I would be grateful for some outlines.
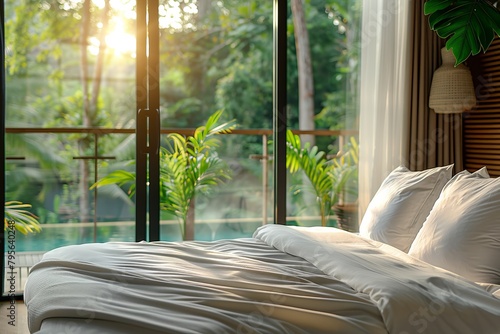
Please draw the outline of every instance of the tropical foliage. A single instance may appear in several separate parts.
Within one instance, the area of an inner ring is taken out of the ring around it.
[[[31,208],[31,205],[16,201],[9,201],[5,203],[4,228],[7,229],[11,223],[8,222],[14,222],[15,229],[24,234],[32,233],[41,231],[40,225],[36,216],[26,209]]]
[[[500,11],[498,7],[498,1],[488,0],[429,0],[425,2],[424,13],[429,16],[429,25],[442,38],[447,38],[446,47],[449,51],[451,48],[455,56],[457,65],[466,60],[469,56],[478,54],[480,52],[486,52],[496,35],[500,37]]]
[[[116,32],[133,37],[136,25],[134,11],[136,2],[127,0],[48,0],[43,2],[30,0],[5,0],[6,56],[6,125],[10,128],[63,128],[56,133],[29,134],[9,133],[6,137],[6,155],[26,158],[6,161],[8,176],[6,181],[7,197],[31,204],[41,223],[58,223],[91,221],[95,216],[98,221],[133,220],[135,215],[128,205],[133,201],[118,187],[119,182],[132,177],[124,164],[135,157],[134,134],[107,134],[65,133],[65,128],[98,128],[128,130],[135,128],[135,72],[134,43],[124,43]],[[193,128],[205,121],[214,110],[224,109],[226,119],[236,119],[242,129],[270,129],[272,125],[272,69],[273,65],[272,2],[253,0],[204,0],[168,1],[160,0],[160,72],[161,128]],[[309,0],[304,2],[304,13],[309,34],[314,82],[315,124],[318,129],[355,128],[357,72],[359,61],[359,22],[362,0]],[[248,179],[238,178],[238,185],[227,191],[240,196],[258,196],[254,188],[262,170],[259,164],[248,160],[247,156],[263,153],[261,135],[229,136],[217,150],[221,157],[233,159]],[[293,24],[291,14],[287,24],[287,79],[289,128],[297,128],[299,116],[297,59]],[[100,189],[95,204],[89,188],[104,170],[122,170],[114,187]],[[330,143],[329,138],[316,140],[318,147],[325,150]],[[258,217],[257,210],[244,208],[246,214]],[[106,157],[93,164],[95,156]],[[253,201],[260,206],[260,198]]]
[[[208,195],[214,187],[223,183],[231,178],[231,170],[227,165],[218,155],[216,149],[220,146],[220,141],[217,135],[229,133],[236,125],[233,121],[217,124],[223,112],[219,111],[209,117],[205,125],[198,127],[192,136],[185,137],[176,133],[168,134],[166,147],[161,147],[160,154],[160,208],[176,216],[180,221],[183,239],[192,239],[194,235],[189,235],[188,230],[195,221],[188,220],[188,214],[192,214],[195,194]],[[99,187],[107,185],[122,185],[130,184],[128,192],[131,197],[135,192],[135,173],[119,170],[112,172],[97,182],[93,187]]]
[[[341,153],[333,159],[328,159],[327,154],[316,146],[311,147],[309,143],[302,145],[301,140],[299,135],[295,135],[291,130],[287,130],[287,158],[286,165],[288,169],[292,174],[302,170],[311,184],[294,186],[294,193],[296,194],[302,191],[308,191],[316,196],[316,201],[318,205],[321,218],[321,225],[326,227],[328,218],[332,211],[334,206],[341,200],[343,196],[349,193],[354,193],[357,191],[358,155],[358,145],[354,138],[351,138],[348,150],[344,153]]]

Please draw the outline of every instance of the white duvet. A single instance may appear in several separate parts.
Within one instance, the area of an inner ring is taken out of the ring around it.
[[[447,272],[418,261],[392,247],[364,239],[356,235],[332,228],[296,228],[277,225],[267,225],[255,231],[254,238],[205,242],[106,243],[63,247],[47,253],[41,262],[32,268],[25,290],[25,296],[31,332],[46,333],[263,333],[393,333],[397,334],[420,333],[500,333],[500,300],[492,294],[500,290],[498,286],[480,286]]]

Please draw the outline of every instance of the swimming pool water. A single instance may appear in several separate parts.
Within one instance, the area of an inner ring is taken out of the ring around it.
[[[52,224],[48,225],[42,225],[42,231],[39,233],[24,235],[19,232],[16,233],[15,242],[15,248],[17,252],[30,252],[47,251],[62,246],[94,242],[94,226],[91,224]],[[246,222],[241,224],[213,223],[199,223],[195,224],[195,239],[206,241],[221,239],[245,237],[251,237],[256,228],[261,224],[258,222],[251,223]],[[120,223],[106,223],[101,225],[97,224],[96,235],[95,242],[124,241],[129,242],[135,241],[135,227],[132,222],[122,222]],[[161,240],[166,241],[178,241],[182,240],[179,224],[161,224],[160,229]]]

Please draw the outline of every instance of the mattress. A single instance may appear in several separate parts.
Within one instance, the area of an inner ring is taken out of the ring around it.
[[[41,262],[32,268],[25,289],[29,329],[33,333],[264,333],[497,333],[500,326],[500,300],[494,295],[500,290],[498,286],[477,284],[452,273],[417,260],[394,248],[338,229],[318,227],[308,228],[266,225],[256,231],[253,238],[204,242],[152,242],[132,243],[120,242],[88,244],[62,247],[46,253]]]

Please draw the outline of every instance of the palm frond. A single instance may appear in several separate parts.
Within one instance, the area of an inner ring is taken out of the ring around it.
[[[41,227],[37,217],[26,209],[31,208],[31,204],[27,204],[17,201],[9,201],[5,203],[4,228],[7,229],[11,225],[10,222],[14,222],[15,229],[24,234],[30,233],[37,232],[41,231]]]
[[[291,130],[287,130],[287,149],[286,166],[292,174],[301,170],[309,180],[311,186],[304,186],[304,190],[311,192],[316,196],[322,220],[323,225],[326,221],[326,216],[330,215],[333,206],[337,203],[344,192],[352,186],[352,179],[357,179],[358,147],[356,140],[351,137],[349,150],[340,156],[332,160],[328,160],[325,152],[319,150],[317,146],[310,147],[307,142],[303,147],[299,136],[293,134]],[[294,188],[296,193],[298,188]]]
[[[215,187],[231,179],[231,172],[229,168],[218,156],[216,150],[221,145],[217,135],[229,132],[236,127],[234,120],[220,125],[217,124],[223,112],[219,110],[209,117],[205,125],[198,127],[192,136],[184,136],[176,133],[168,134],[165,147],[160,147],[160,208],[177,216],[181,222],[181,229],[185,231],[185,225],[191,201],[193,200],[196,192],[207,194]],[[131,196],[135,190],[135,173],[122,170],[117,170],[100,179],[92,188],[111,185],[122,186],[131,183],[129,190]]]

